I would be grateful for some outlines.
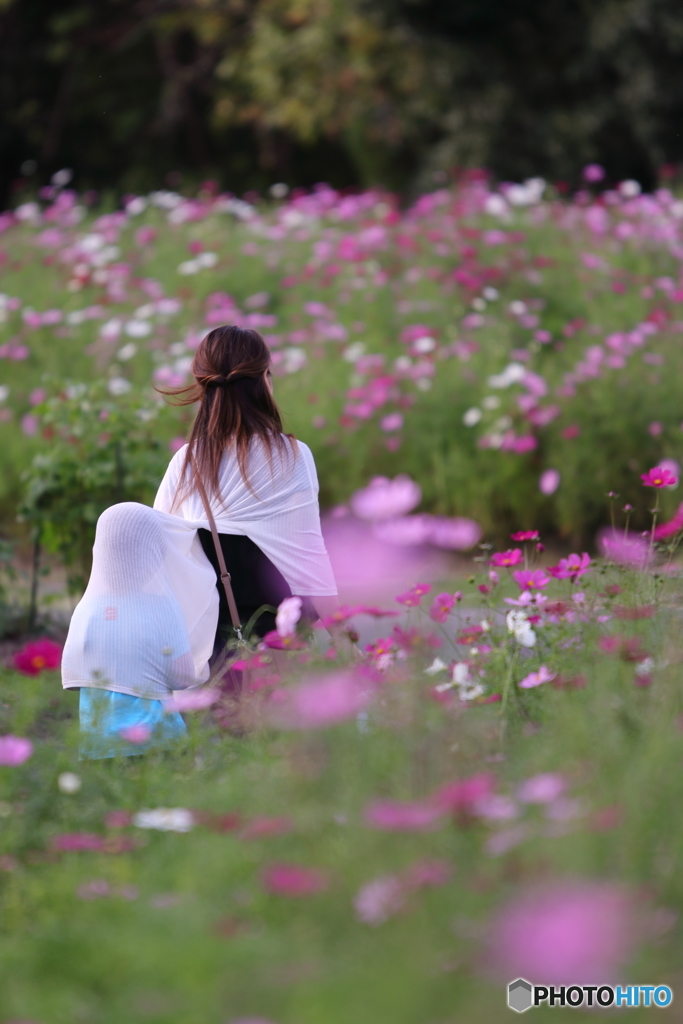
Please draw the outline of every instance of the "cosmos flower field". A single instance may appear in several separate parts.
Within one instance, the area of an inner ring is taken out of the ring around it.
[[[342,196],[325,188],[257,204],[220,195],[129,197],[124,211],[88,212],[64,186],[3,218],[2,497],[8,523],[28,484],[21,474],[58,442],[95,454],[126,415],[160,441],[142,464],[150,494],[188,426],[177,411],[161,405],[149,382],[184,383],[197,341],[212,324],[237,322],[261,329],[273,349],[277,392],[289,426],[314,449],[344,605],[309,636],[294,599],[280,607],[276,632],[236,653],[242,693],[220,672],[201,693],[178,696],[190,737],[178,747],[134,758],[79,761],[76,697],[59,689],[60,641],[55,633],[17,644],[0,673],[0,1024],[486,1024],[503,1019],[508,982],[520,977],[541,985],[670,985],[672,1006],[629,1008],[629,1020],[676,1020],[681,974],[683,738],[680,454],[679,353],[683,204],[665,190],[643,197],[633,182],[603,193],[592,169],[583,194],[561,201],[536,181],[495,188],[479,175],[403,208],[381,193]],[[533,1019],[563,1021],[578,1010],[532,1009]]]

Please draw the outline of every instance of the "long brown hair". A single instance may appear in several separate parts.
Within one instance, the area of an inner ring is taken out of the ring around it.
[[[201,478],[213,495],[219,495],[218,475],[223,454],[228,447],[234,446],[241,474],[248,486],[247,457],[251,438],[258,437],[265,446],[271,464],[274,450],[281,454],[294,454],[296,442],[292,434],[283,435],[281,416],[266,381],[271,359],[270,351],[259,332],[227,325],[213,329],[200,343],[195,353],[191,368],[196,382],[179,388],[156,388],[161,394],[178,399],[172,405],[183,406],[199,401],[200,405],[190,432],[174,505],[194,490],[193,474],[188,471],[194,454]]]

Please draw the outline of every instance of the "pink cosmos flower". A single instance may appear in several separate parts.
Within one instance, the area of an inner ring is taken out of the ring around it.
[[[372,695],[370,687],[358,675],[348,671],[340,672],[274,692],[271,706],[275,723],[285,728],[323,728],[354,717],[368,706]]]
[[[294,830],[294,823],[291,818],[284,816],[264,816],[255,818],[248,822],[239,834],[241,839],[251,840],[274,837],[284,835]]]
[[[177,436],[173,438],[169,441],[168,446],[169,450],[174,454],[177,452],[187,443],[184,437]]]
[[[152,734],[151,727],[144,725],[134,725],[119,730],[119,735],[125,740],[133,744],[145,744],[150,738]]]
[[[51,849],[61,852],[84,851],[99,851],[103,849],[105,845],[104,838],[92,833],[68,833],[56,836],[51,839],[50,844]]]
[[[480,773],[462,780],[446,784],[435,791],[431,798],[435,805],[443,811],[448,811],[456,813],[467,813],[471,814],[480,801],[493,795],[495,788],[495,776],[491,773]]]
[[[513,573],[513,577],[522,591],[536,589],[540,589],[546,586],[551,582],[551,578],[545,575],[544,570],[520,570]]]
[[[302,602],[302,598],[298,596],[293,596],[284,599],[278,607],[276,618],[276,630],[281,637],[292,636],[296,631],[296,625],[301,616]]]
[[[596,183],[603,180],[605,177],[605,170],[601,165],[594,163],[585,166],[582,173],[585,181],[592,183]]]
[[[30,740],[12,735],[0,736],[0,765],[9,766],[17,766],[25,762],[33,754],[33,745]]]
[[[374,828],[389,831],[423,831],[432,830],[438,827],[438,820],[444,812],[438,805],[417,802],[409,803],[394,801],[383,801],[370,804],[365,810],[364,815],[365,823]]]
[[[292,635],[282,636],[275,630],[269,632],[261,639],[265,647],[278,650],[295,650],[304,648],[307,644],[295,634]]]
[[[520,688],[533,688],[555,679],[556,673],[549,671],[545,665],[541,665],[537,672],[533,672],[528,675],[518,684]]]
[[[431,591],[431,585],[427,584],[417,584],[408,591],[395,597],[396,601],[408,607],[416,607],[420,604],[422,597]]]
[[[24,674],[34,676],[45,670],[52,670],[60,667],[63,646],[46,638],[35,641],[29,642],[14,655],[13,662],[16,669]]]
[[[448,616],[456,603],[455,596],[447,593],[442,593],[437,596],[429,610],[430,617],[436,622],[443,623],[447,620]]]
[[[578,554],[570,554],[566,559],[560,559],[558,565],[547,569],[548,573],[556,579],[570,579],[574,582],[579,577],[589,571],[591,561],[590,557],[587,553],[583,553],[580,557]]]
[[[648,540],[637,533],[629,533],[625,535],[620,532],[615,534],[611,528],[605,528],[598,536],[597,541],[600,552],[604,557],[620,564],[642,570],[648,567],[651,560],[652,554]]]
[[[549,469],[544,471],[539,480],[539,489],[543,495],[550,496],[555,492],[559,486],[560,482],[560,473],[554,469]]]
[[[372,880],[361,887],[354,898],[353,905],[356,917],[361,923],[375,927],[381,925],[401,911],[406,905],[407,893],[400,877],[396,875],[383,875]]]
[[[556,773],[541,773],[525,780],[518,789],[517,798],[521,801],[527,803],[549,803],[559,798],[565,790],[566,784],[562,776]]]
[[[386,432],[390,432],[401,429],[404,423],[404,418],[402,414],[398,413],[391,413],[384,417],[380,421],[380,428]]]
[[[497,553],[493,554],[490,560],[490,564],[499,567],[511,567],[518,564],[524,560],[523,551],[519,548],[514,548],[501,553]],[[520,535],[516,535],[516,539],[520,539]]]
[[[536,530],[531,530],[529,531],[520,531],[510,535],[512,540],[517,542],[534,541],[539,541],[539,532]]]
[[[261,875],[264,888],[273,894],[296,897],[303,897],[313,895],[323,891],[329,886],[329,880],[327,874],[319,870],[289,863],[275,863],[266,868]]]
[[[205,709],[218,702],[220,698],[220,691],[215,688],[203,688],[205,689],[187,690],[176,690],[173,695],[173,699],[167,706],[167,710],[172,711],[190,712]]]
[[[366,488],[358,491],[352,496],[350,503],[353,512],[358,518],[373,521],[379,521],[404,515],[418,505],[421,499],[421,488],[406,475],[400,475],[391,480],[384,477],[374,477]]]
[[[641,480],[644,486],[659,488],[675,486],[678,482],[676,476],[668,469],[660,467],[656,467],[641,475]]]
[[[566,985],[602,984],[612,982],[631,954],[637,933],[634,901],[626,891],[614,885],[596,882],[565,882],[549,887],[530,889],[501,909],[492,920],[489,947],[491,961],[505,979],[518,977],[543,978],[545,984]]]

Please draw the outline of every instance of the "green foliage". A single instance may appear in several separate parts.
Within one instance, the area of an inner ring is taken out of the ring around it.
[[[234,191],[266,187],[279,179],[305,186],[324,179],[336,185],[383,184],[402,190],[441,180],[454,167],[487,166],[505,180],[536,174],[577,183],[582,165],[598,159],[616,180],[634,176],[650,187],[663,163],[680,161],[683,151],[678,125],[683,107],[679,70],[683,14],[675,0],[644,0],[640,3],[561,0],[539,5],[531,0],[372,0],[177,0],[141,5],[132,0],[92,4],[79,0],[6,0],[0,6],[0,116],[3,122],[3,193],[46,183],[52,170],[68,165],[76,170],[79,187],[139,191],[169,184],[215,178]]]
[[[424,675],[434,648],[412,644],[407,657],[383,671],[381,687],[365,716],[319,730],[278,731],[263,721],[264,689],[244,699],[251,730],[239,738],[219,727],[212,711],[188,715],[189,739],[180,749],[109,761],[78,761],[77,694],[60,692],[57,672],[31,678],[1,669],[0,733],[31,737],[35,753],[21,767],[0,767],[0,1003],[5,1018],[59,1024],[79,1019],[99,1024],[218,1024],[252,1018],[283,1024],[420,1024],[430,1021],[500,1021],[509,977],[496,975],[486,941],[501,908],[538,886],[579,880],[617,886],[620,893],[649,901],[629,924],[633,955],[619,970],[625,982],[676,983],[683,948],[677,917],[683,910],[683,827],[678,809],[683,798],[679,621],[681,610],[680,578],[629,574],[600,565],[581,580],[585,621],[569,616],[537,629],[540,650],[522,652],[487,607],[489,656],[467,658],[484,669],[488,690],[500,693],[511,668],[515,684],[542,659],[558,674],[555,683],[517,692],[507,705],[505,731],[499,704],[461,703],[447,691],[434,701],[434,682],[448,683],[448,674]],[[447,815],[424,831],[388,831],[369,827],[364,811],[377,799],[425,803],[437,787],[483,773],[493,776],[503,818],[480,813]],[[379,916],[373,925],[360,918],[357,901],[361,887],[436,861],[451,872],[440,885],[418,887],[403,904],[366,899]],[[276,895],[263,882],[267,868],[284,862],[326,873],[328,887],[310,896]],[[187,834],[146,830],[122,823],[120,813],[160,807],[189,807],[197,822]],[[606,630],[622,633],[654,660],[651,686],[635,685],[634,662],[601,652],[596,643]],[[279,659],[279,688],[317,678],[331,663],[295,652]],[[529,803],[519,797],[524,780],[548,773],[566,787],[553,801]],[[77,832],[106,843],[101,851],[55,852],[55,838]],[[83,785],[76,794],[60,791],[58,776],[77,771]],[[617,620],[616,609],[646,606],[651,617]],[[580,588],[554,583],[550,600],[565,599]],[[464,615],[472,617],[479,599],[471,586]],[[651,1010],[631,1009],[629,1020],[650,1021]],[[446,661],[460,650],[446,644],[437,653]],[[445,591],[468,585],[453,578],[442,580]],[[402,625],[423,627],[416,609]],[[553,1019],[571,1021],[569,1010],[553,1009]],[[622,590],[615,600],[603,595],[616,582]],[[614,615],[608,624],[596,622],[597,612]],[[263,660],[257,675],[275,671]]]
[[[58,554],[66,567],[70,592],[82,591],[89,576],[96,522],[101,512],[112,504],[125,501],[138,501],[150,504],[166,467],[168,453],[156,435],[158,407],[154,401],[137,396],[112,399],[103,383],[79,384],[67,387],[65,393],[45,402],[37,411],[41,414],[44,438],[50,443],[48,449],[36,455],[23,475],[25,490],[19,509],[20,520],[31,524],[33,535],[47,550]]]

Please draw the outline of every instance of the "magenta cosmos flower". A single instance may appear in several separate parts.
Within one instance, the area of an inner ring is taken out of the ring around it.
[[[510,535],[512,540],[517,542],[534,541],[539,541],[539,532],[536,530],[530,530],[528,531],[520,531]]]
[[[552,576],[557,579],[570,579],[574,581],[579,577],[589,571],[591,561],[590,557],[587,553],[583,553],[580,557],[578,554],[571,554],[566,558],[560,560],[557,566],[549,567],[547,571]]]
[[[546,586],[551,582],[551,578],[545,575],[544,570],[524,570],[516,571],[513,575],[513,577],[522,591],[527,590],[540,589]]]
[[[672,520],[661,524],[655,528],[654,537],[656,541],[665,539],[678,533],[683,530],[683,504],[681,504],[678,509]]]
[[[269,892],[279,895],[302,897],[313,895],[326,889],[329,883],[328,876],[320,870],[289,863],[275,863],[266,868],[262,874],[262,881],[264,886]]]
[[[423,596],[429,593],[431,589],[431,585],[427,584],[417,584],[408,591],[395,597],[396,601],[409,607],[415,607],[419,605]]]
[[[520,563],[525,559],[521,548],[514,548],[501,553],[497,553],[493,554],[490,560],[490,564],[496,567],[512,567]],[[520,539],[518,534],[516,539]]]
[[[382,801],[370,804],[365,810],[364,815],[365,823],[374,828],[389,831],[421,831],[432,830],[437,827],[438,820],[444,812],[437,804],[420,803],[418,802],[406,803],[395,801]]]
[[[24,674],[34,676],[45,670],[51,670],[59,668],[61,662],[62,646],[47,638],[42,639],[28,643],[15,654],[13,660],[15,668]]]
[[[448,593],[443,593],[436,596],[432,605],[429,610],[429,614],[432,619],[437,622],[442,623],[446,622],[448,616],[455,605],[457,600],[456,596]]]
[[[656,467],[641,475],[641,480],[644,486],[659,488],[674,486],[678,483],[677,479],[673,472],[669,469],[660,467]]]
[[[32,754],[33,750],[33,746],[30,740],[12,735],[0,736],[0,765],[9,766],[17,766],[25,762]]]

